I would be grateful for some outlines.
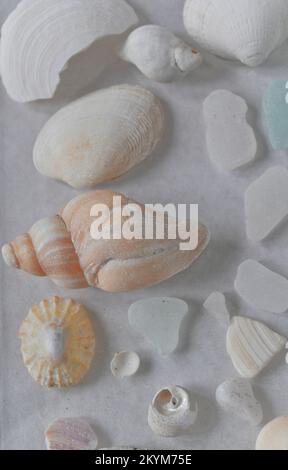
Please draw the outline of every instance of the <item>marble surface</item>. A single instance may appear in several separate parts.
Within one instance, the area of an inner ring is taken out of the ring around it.
[[[271,79],[287,79],[288,48],[286,44],[275,52],[264,66],[252,69],[205,54],[205,65],[180,82],[164,85],[151,82],[142,76],[135,67],[113,60],[100,43],[72,60],[69,67],[63,74],[61,84],[53,100],[24,105],[13,103],[0,83],[0,212],[1,244],[25,231],[39,218],[52,214],[78,193],[65,185],[46,179],[37,173],[32,163],[32,150],[37,134],[47,119],[65,103],[94,90],[120,83],[141,84],[153,91],[163,100],[167,116],[165,139],[152,156],[130,174],[108,186],[143,202],[200,203],[200,218],[210,227],[212,238],[208,249],[191,269],[156,287],[126,294],[111,295],[95,290],[65,292],[52,285],[48,279],[39,279],[8,269],[0,260],[1,340],[1,403],[0,420],[2,449],[44,449],[44,429],[56,418],[74,416],[87,417],[99,436],[99,447],[121,445],[174,449],[254,449],[258,430],[220,410],[215,401],[215,390],[220,383],[237,375],[225,351],[225,331],[202,309],[202,304],[212,291],[221,291],[227,294],[227,304],[232,314],[242,314],[264,321],[278,332],[288,336],[288,316],[277,316],[249,308],[236,294],[233,287],[238,265],[247,258],[255,258],[288,278],[288,267],[284,254],[287,250],[288,227],[285,223],[263,243],[253,244],[247,240],[244,219],[244,193],[249,184],[272,165],[287,165],[287,153],[271,150],[263,122],[262,97]],[[65,391],[45,390],[34,383],[22,363],[17,332],[30,307],[46,297],[54,295],[72,296],[87,306],[94,321],[97,338],[97,352],[91,372],[80,386]],[[241,95],[250,107],[248,118],[257,135],[258,155],[254,163],[231,174],[220,173],[211,165],[205,145],[205,130],[202,109],[203,100],[214,90],[224,88]],[[148,342],[129,327],[127,311],[131,303],[146,297],[168,295],[182,298],[189,303],[190,313],[184,322],[179,349],[166,360],[158,355]],[[148,406],[156,391],[170,383],[181,385],[199,395],[200,409],[199,422],[192,434],[176,439],[165,439],[154,436],[147,424]],[[283,355],[255,383],[256,396],[263,402],[266,421],[288,412],[288,371]],[[129,0],[141,15],[142,22],[162,24],[188,40],[182,21],[183,0]],[[118,381],[110,373],[110,362],[115,352],[120,350],[136,350],[142,358],[142,364],[138,374],[130,379]],[[0,0],[0,23],[18,2],[14,0]],[[112,63],[99,75],[103,61]]]

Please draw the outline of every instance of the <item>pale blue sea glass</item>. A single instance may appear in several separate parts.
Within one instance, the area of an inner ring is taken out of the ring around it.
[[[287,80],[278,80],[272,82],[264,95],[263,104],[265,117],[268,129],[269,137],[272,147],[276,150],[284,150],[288,149],[288,84]]]

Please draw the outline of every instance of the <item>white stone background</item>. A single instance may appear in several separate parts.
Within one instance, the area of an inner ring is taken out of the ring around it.
[[[286,43],[272,55],[266,64],[256,69],[249,69],[239,64],[225,61],[204,53],[205,65],[180,82],[162,85],[148,81],[135,67],[110,59],[114,63],[98,76],[98,66],[107,55],[101,46],[93,47],[71,61],[69,68],[63,74],[61,84],[53,100],[24,105],[13,102],[0,84],[0,212],[1,244],[24,232],[38,219],[52,214],[78,193],[69,187],[38,175],[32,161],[33,144],[40,129],[50,116],[66,103],[91,91],[121,83],[140,84],[152,90],[163,100],[167,116],[166,137],[153,155],[128,175],[108,186],[143,202],[199,203],[201,218],[211,229],[212,240],[205,254],[187,271],[156,287],[126,294],[114,295],[94,290],[67,292],[52,285],[48,279],[39,279],[7,269],[0,260],[1,321],[1,448],[6,449],[44,449],[44,430],[51,421],[62,416],[85,416],[99,434],[99,446],[122,445],[170,449],[253,449],[258,430],[219,410],[214,400],[215,388],[223,381],[236,375],[225,349],[225,332],[202,310],[202,303],[214,289],[227,293],[228,306],[233,314],[243,314],[262,320],[283,334],[288,335],[288,317],[279,317],[252,309],[240,300],[234,291],[233,284],[238,265],[248,257],[255,258],[288,277],[288,266],[286,260],[288,228],[286,223],[262,244],[252,244],[246,239],[243,202],[244,191],[250,183],[272,165],[287,164],[287,152],[273,152],[267,139],[261,108],[261,100],[267,86],[273,78],[287,78],[288,49]],[[30,307],[42,299],[56,294],[73,297],[87,306],[94,321],[97,338],[97,351],[91,372],[80,386],[64,391],[43,389],[32,381],[22,362],[17,332]],[[249,106],[249,121],[256,131],[259,149],[256,163],[231,174],[221,174],[210,164],[205,145],[205,131],[202,114],[202,102],[209,93],[220,88],[228,89],[245,97]],[[129,328],[126,311],[131,303],[146,296],[175,296],[186,300],[190,306],[190,314],[183,326],[179,348],[170,358],[164,359],[140,336]],[[149,403],[156,391],[169,383],[176,383],[194,392],[200,399],[200,419],[193,434],[175,439],[165,439],[154,436],[147,424],[147,411]],[[283,354],[255,383],[257,394],[265,407],[265,421],[288,413],[288,371]],[[182,22],[183,0],[130,0],[130,4],[137,9],[143,22],[164,25],[189,41]],[[115,351],[135,349],[143,359],[139,374],[130,380],[118,381],[110,374],[110,362]],[[0,20],[1,24],[18,2],[14,0],[0,0]]]

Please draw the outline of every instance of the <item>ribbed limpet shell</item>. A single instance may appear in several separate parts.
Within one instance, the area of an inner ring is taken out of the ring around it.
[[[91,322],[84,307],[72,299],[65,299],[58,297],[54,297],[47,300],[44,300],[30,310],[20,329],[19,334],[22,343],[21,349],[24,362],[29,372],[35,381],[45,387],[57,387],[61,388],[78,384],[89,370],[95,348],[95,338]]]

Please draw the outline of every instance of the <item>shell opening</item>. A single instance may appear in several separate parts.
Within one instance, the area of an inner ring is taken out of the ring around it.
[[[47,354],[52,360],[55,364],[59,363],[63,360],[65,349],[65,341],[63,328],[60,327],[52,323],[45,331],[45,347]]]

